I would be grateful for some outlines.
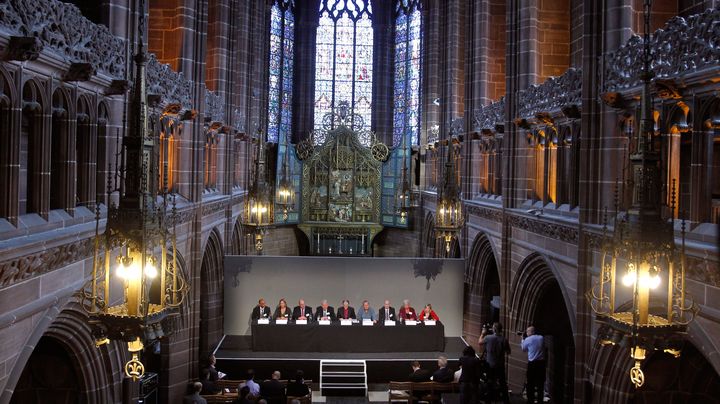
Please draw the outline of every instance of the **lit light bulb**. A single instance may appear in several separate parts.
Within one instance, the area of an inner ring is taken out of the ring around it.
[[[152,262],[148,262],[145,268],[145,276],[148,278],[153,279],[157,276],[158,272],[157,268],[156,267]]]
[[[655,289],[660,286],[661,280],[660,276],[658,274],[654,274],[656,275],[650,277],[650,287],[651,289]]]
[[[125,263],[120,263],[117,270],[117,275],[121,278],[127,280],[132,280],[136,279],[140,277],[140,269],[139,265],[133,262],[128,265],[124,264]]]
[[[622,282],[624,286],[629,287],[634,285],[635,279],[635,275],[634,271],[629,271],[625,273],[625,274],[622,278]]]

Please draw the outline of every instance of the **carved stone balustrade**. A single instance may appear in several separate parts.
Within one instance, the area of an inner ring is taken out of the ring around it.
[[[669,20],[663,29],[659,29],[652,34],[650,41],[652,64],[651,68],[657,78],[669,78],[682,76],[720,65],[720,9],[710,9],[705,12],[685,18],[677,16]],[[607,55],[603,91],[608,92],[615,92],[640,85],[640,74],[643,68],[643,45],[641,36],[634,35],[622,46],[614,52]]]

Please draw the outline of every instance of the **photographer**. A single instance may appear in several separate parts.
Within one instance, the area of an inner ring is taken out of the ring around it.
[[[523,336],[521,346],[523,351],[528,353],[527,382],[527,400],[528,404],[535,403],[536,396],[539,403],[543,403],[546,366],[544,347],[544,340],[543,336],[536,334],[535,326],[530,325]]]
[[[503,334],[503,328],[500,323],[496,322],[492,325],[492,330],[486,325],[481,333],[479,340],[480,348],[485,350],[485,359],[488,365],[488,385],[499,388],[504,403],[509,403],[509,399],[505,371],[505,356],[510,354],[511,350],[508,341]],[[493,399],[494,391],[490,391],[488,395],[489,399]]]

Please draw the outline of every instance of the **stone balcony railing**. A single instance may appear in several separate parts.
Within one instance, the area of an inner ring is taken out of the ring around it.
[[[56,0],[0,0],[0,34],[30,38],[35,38],[35,43],[31,47],[31,52],[39,54],[43,50],[49,51],[69,64],[78,63],[86,63],[91,66],[93,74],[100,73],[112,79],[127,79],[126,65],[127,41],[112,34],[108,28],[103,25],[96,24],[84,17],[76,6]],[[193,105],[192,94],[193,82],[182,74],[172,70],[169,65],[160,63],[155,56],[151,55],[148,61],[147,70],[148,94],[160,95],[162,104],[178,103],[185,109],[197,109],[199,105]],[[224,106],[221,98],[213,92],[204,88],[206,94],[203,98],[205,114],[215,121],[224,121]]]
[[[702,13],[685,18],[677,16],[669,20],[663,28],[656,31],[651,35],[650,44],[652,63],[651,67],[656,78],[669,78],[699,71],[711,67],[717,67],[720,63],[720,9],[709,9]],[[626,43],[614,52],[607,54],[605,72],[604,91],[609,92],[634,87],[640,84],[640,74],[643,68],[643,39],[637,35],[633,35]]]
[[[519,92],[518,99],[518,118],[533,118],[539,113],[545,113],[556,112],[568,106],[574,105],[579,107],[581,101],[582,83],[582,69],[570,68],[560,76],[554,77],[550,77],[544,82],[537,85],[533,85],[526,89]]]

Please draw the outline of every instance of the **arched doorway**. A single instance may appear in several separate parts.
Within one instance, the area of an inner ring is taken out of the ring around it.
[[[479,234],[474,240],[466,269],[464,291],[463,334],[472,345],[476,343],[482,329],[482,325],[500,321],[500,309],[501,305],[500,292],[500,281],[497,263],[488,237],[484,234]]]
[[[534,253],[525,259],[520,266],[514,282],[511,289],[512,293],[511,304],[514,320],[514,331],[525,330],[528,325],[534,325],[537,332],[545,337],[547,368],[545,390],[550,395],[552,403],[569,403],[574,401],[574,378],[575,350],[573,324],[565,294],[549,264],[540,254]]]
[[[48,336],[43,336],[32,353],[19,379],[10,402],[12,404],[41,404],[45,403],[60,404],[68,404],[85,403],[89,401],[84,392],[83,381],[79,374],[78,363],[66,346],[56,339]]]
[[[669,354],[662,351],[655,351],[645,362],[642,367],[645,374],[645,384],[635,392],[633,403],[637,404],[658,403],[689,403],[720,404],[720,376],[699,350],[691,342],[686,342],[680,357],[676,358]]]
[[[200,344],[199,349],[201,361],[211,352],[222,336],[223,330],[223,246],[218,231],[214,228],[210,233],[203,255],[200,280],[201,285],[200,306]]]
[[[126,344],[115,341],[100,347],[96,347],[86,313],[75,301],[70,301],[45,329],[42,322],[31,334],[25,346],[21,351],[13,368],[8,370],[9,376],[8,387],[13,387],[3,393],[11,392],[10,403],[51,403],[80,403],[94,404],[119,402],[122,397],[122,369],[127,357]],[[48,310],[47,315],[51,317],[57,308],[53,307]]]

